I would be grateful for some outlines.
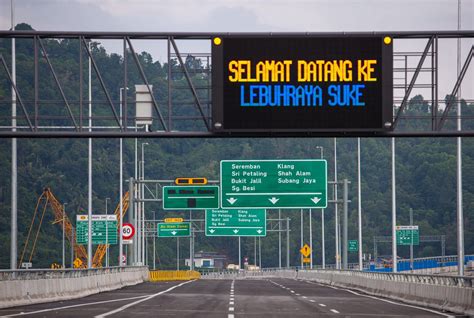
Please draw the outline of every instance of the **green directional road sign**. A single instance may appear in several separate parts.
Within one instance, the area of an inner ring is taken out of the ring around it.
[[[418,226],[396,226],[396,237],[397,245],[419,245],[419,230]]]
[[[358,241],[359,240],[349,240],[348,243],[348,251],[351,252],[357,252],[359,250]]]
[[[206,209],[219,208],[219,186],[163,186],[163,209],[168,210],[186,209],[189,210]]]
[[[117,224],[117,219],[116,215],[92,215],[92,244],[117,244],[118,237]],[[77,244],[88,244],[88,215],[76,215],[76,240]]]
[[[230,210],[206,210],[205,221],[205,236],[266,236],[266,210],[262,209],[251,209],[247,210],[234,209]]]
[[[327,160],[242,160],[238,161],[230,160],[223,160],[220,167],[221,189],[221,208],[327,208]]]
[[[190,222],[182,222],[178,223],[158,223],[158,237],[189,237],[190,235]]]

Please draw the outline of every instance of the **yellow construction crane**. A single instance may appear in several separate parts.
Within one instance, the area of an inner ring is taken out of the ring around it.
[[[64,207],[51,191],[50,188],[45,188],[43,192],[38,199],[34,213],[31,221],[30,226],[23,250],[20,259],[19,264],[23,263],[23,259],[27,259],[30,263],[33,257],[44,216],[48,206],[49,205],[54,214],[55,218],[53,224],[64,224],[65,235],[73,246],[76,259],[74,263],[76,268],[87,268],[87,252],[83,245],[78,245],[76,242],[75,229],[65,212]],[[107,246],[106,244],[100,244],[97,249],[93,258],[93,267],[101,267]],[[123,214],[125,215],[129,205],[129,195],[127,191],[122,198],[123,204]],[[118,221],[117,224],[120,225],[120,202],[114,211]],[[33,241],[28,256],[28,249],[31,239]]]

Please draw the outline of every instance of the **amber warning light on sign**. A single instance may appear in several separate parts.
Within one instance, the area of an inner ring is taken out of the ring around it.
[[[208,182],[207,178],[176,178],[175,180],[175,184],[178,185],[206,185]]]

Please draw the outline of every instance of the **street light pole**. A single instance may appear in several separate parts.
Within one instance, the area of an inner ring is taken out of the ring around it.
[[[457,210],[457,238],[458,260],[458,276],[464,276],[464,228],[463,211],[462,178],[462,141],[461,137],[457,137]],[[461,93],[459,88],[457,99],[457,130],[461,131],[461,127],[462,123],[461,118],[461,101],[460,103]],[[457,40],[457,76],[459,77],[461,66],[460,53],[461,55],[461,40],[459,37]],[[458,0],[458,21],[457,29],[461,30],[461,1]]]
[[[62,228],[62,267],[64,270],[65,266],[65,223],[66,211],[66,207],[67,203],[64,203],[63,205],[63,209]]]
[[[337,201],[338,197],[337,190],[338,190],[338,186],[337,181],[338,183],[337,172],[337,138],[334,138],[334,182],[335,180],[334,189],[335,211],[335,237],[336,259],[336,269],[341,269],[340,267],[339,238],[339,230],[338,209],[338,205]]]
[[[303,213],[303,209],[300,209],[300,245],[302,249],[304,243],[304,239],[303,234],[304,236],[303,225],[304,218]],[[302,269],[304,266],[303,259],[303,255],[300,254],[300,263]]]
[[[153,242],[153,270],[157,269],[156,268],[156,238],[157,234],[156,221],[156,211],[153,211],[154,218],[153,216],[154,221],[154,225]],[[179,263],[179,251],[178,253],[178,265]],[[178,241],[179,243],[179,239],[178,237]],[[176,269],[179,270],[179,269],[180,268]],[[179,244],[178,245],[179,247]]]
[[[358,143],[357,159],[358,163],[357,165],[358,173],[358,226],[359,256],[359,270],[361,271],[363,270],[362,249],[362,221],[361,200],[361,148],[360,137],[357,139]]]
[[[140,235],[141,242],[140,247],[141,245],[141,261],[144,265],[145,255],[145,228],[144,224],[145,218],[145,203],[141,202],[140,220],[141,236]],[[144,151],[144,147],[150,144],[145,142],[146,143],[142,143],[141,148],[141,156],[142,170],[141,168],[142,176],[142,181],[144,180],[145,180],[145,168]],[[141,185],[141,198],[143,201],[144,197],[144,183],[142,182]]]
[[[392,264],[393,272],[396,273],[397,271],[397,252],[396,231],[396,178],[395,180],[396,175],[395,170],[395,139],[393,136],[391,140],[392,152]]]
[[[279,228],[278,227],[279,231],[278,233],[279,239],[279,269],[283,268],[282,267],[282,254],[281,243],[282,245],[281,236],[281,209],[278,210]]]
[[[88,256],[87,261],[87,268],[92,268],[92,138],[89,138],[88,141],[88,241],[87,252]],[[92,132],[92,91],[91,82],[92,78],[91,73],[91,58],[89,55],[88,60],[88,81],[89,115],[89,132]],[[92,54],[90,47],[90,41],[89,44],[89,50]]]
[[[324,216],[324,209],[321,209],[321,234],[322,240],[321,238],[322,250],[322,268],[325,269],[325,233],[324,221],[325,223]],[[317,149],[320,149],[320,158],[323,159],[323,156],[324,150],[322,146],[316,146]],[[312,257],[312,251],[311,254],[311,269],[312,267],[313,262]],[[312,247],[311,245],[311,251],[312,249]]]
[[[119,164],[120,168],[119,173],[119,189],[120,215],[119,236],[119,266],[125,266],[124,262],[122,261],[123,249],[123,240],[122,236],[123,220],[123,140],[124,139],[120,138],[119,143],[119,154],[120,152]],[[125,101],[122,96],[124,88],[120,88],[119,92],[120,104],[120,124],[123,125],[123,119],[122,121],[123,113],[123,101]],[[128,86],[124,89],[128,90]]]
[[[108,235],[108,220],[106,220],[106,267],[109,267],[109,252]],[[107,203],[110,198],[106,198],[105,201],[105,207],[106,215],[108,215],[108,205]]]
[[[11,241],[10,270],[17,270],[17,198],[17,139],[12,137],[12,145],[11,184]],[[12,46],[11,50],[12,54],[12,125],[12,131],[16,131],[17,120],[16,119],[16,94],[13,86],[16,85],[16,46],[15,39],[13,36],[12,41]],[[14,0],[11,0],[11,30],[15,31],[15,19]]]

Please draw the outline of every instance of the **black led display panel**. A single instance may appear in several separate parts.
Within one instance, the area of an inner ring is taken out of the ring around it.
[[[360,131],[387,131],[392,121],[392,63],[392,40],[390,37],[372,36],[334,36],[225,36],[213,38],[212,47],[213,130],[224,132],[281,132],[292,131],[296,132],[327,131],[343,132]]]

